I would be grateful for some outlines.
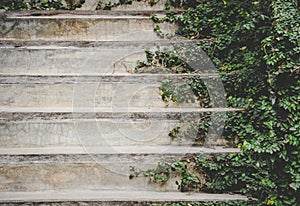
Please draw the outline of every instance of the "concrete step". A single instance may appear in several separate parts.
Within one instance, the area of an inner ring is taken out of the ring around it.
[[[237,149],[229,149],[217,148],[213,149],[205,148],[181,147],[137,147],[85,147],[73,148],[63,147],[59,148],[7,149],[0,149],[0,192],[7,192],[11,191],[20,192],[54,190],[70,189],[77,190],[139,190],[144,191],[148,190],[153,191],[177,191],[175,181],[178,177],[172,175],[170,180],[165,184],[153,184],[146,178],[141,175],[137,178],[129,179],[130,169],[131,166],[143,170],[154,168],[159,161],[169,161],[182,158],[189,154],[209,155],[227,152],[237,152]],[[199,177],[204,182],[204,176]]]
[[[163,145],[178,144],[178,141],[172,141],[168,134],[174,127],[184,124],[174,120],[166,120],[162,121],[154,120],[133,120],[116,119],[84,120],[73,120],[69,119],[69,120],[27,121],[23,121],[0,123],[0,147],[30,147],[63,146],[79,146],[83,145],[88,146],[103,146],[138,145]],[[191,138],[188,142],[184,141],[183,145],[192,144],[193,139]]]
[[[129,206],[161,204],[176,202],[205,202],[209,201],[216,202],[224,202],[236,200],[243,200],[247,201],[246,197],[241,195],[219,194],[197,193],[184,193],[172,192],[128,191],[81,191],[71,190],[65,191],[55,191],[33,192],[4,192],[0,193],[0,205],[24,205],[22,204],[31,205],[69,205],[78,204],[82,205],[117,206]]]
[[[0,74],[21,75],[90,75],[113,74],[124,74],[133,73],[138,60],[142,61],[146,60],[145,50],[156,50],[158,46],[170,48],[175,42],[162,40],[161,41],[109,42],[59,42],[37,41],[0,41]],[[203,71],[208,70],[203,68]]]
[[[78,47],[69,45],[65,46],[50,45],[44,46],[36,46],[16,47],[9,45],[4,46],[0,48],[0,73],[3,74],[19,75],[17,74],[36,75],[94,75],[105,74],[122,73],[124,74],[133,73],[137,64],[137,60],[146,60],[145,49],[134,47],[135,44],[126,44],[122,43],[116,44],[110,42],[99,47]]]
[[[228,108],[148,108],[118,108],[54,108],[44,109],[34,108],[30,109],[26,108],[12,108],[10,109],[0,108],[0,147],[32,147],[63,146],[96,146],[145,145],[174,145],[189,146],[200,143],[196,141],[198,129],[190,123],[197,121],[205,115],[220,113],[239,111],[238,109]],[[189,134],[181,138],[171,138],[169,134],[171,130],[179,126],[182,132],[190,130]],[[206,142],[215,145],[226,145],[230,143],[222,139],[212,140],[212,142],[208,136]]]
[[[0,147],[32,147],[63,146],[78,146],[82,145],[89,146],[109,146],[132,145],[176,145],[185,146],[199,144],[197,141],[197,128],[191,125],[187,122],[182,122],[178,120],[160,120],[150,119],[146,120],[140,119],[136,120],[132,119],[110,119],[88,120],[70,120],[35,120],[0,122]],[[182,132],[189,131],[189,135],[179,138],[171,138],[169,135],[170,131],[176,127],[180,127]],[[225,145],[230,143],[220,139],[214,142],[215,145]]]
[[[75,41],[141,41],[146,39],[151,40],[156,40],[160,39],[153,30],[156,25],[150,18],[150,12],[108,12],[81,12],[77,11],[70,12],[66,11],[44,12],[6,12],[1,19],[0,40],[45,40],[66,41],[66,40]],[[174,33],[177,25],[168,23],[158,24],[165,33]]]
[[[163,102],[161,96],[161,92],[158,88],[163,80],[170,79],[179,82],[192,76],[202,78],[214,78],[215,74],[186,74],[181,75],[163,74],[137,74],[133,75],[112,75],[90,76],[54,76],[0,75],[0,90],[2,97],[0,101],[0,105],[7,108],[16,107],[29,107],[27,108],[42,107],[46,108],[53,107],[71,107],[75,108],[82,107],[88,107],[92,108],[103,107],[166,107],[167,103]],[[196,107],[199,105],[195,99],[196,103],[169,103],[169,107]],[[195,96],[191,88],[188,95]],[[187,88],[191,87],[187,83]]]

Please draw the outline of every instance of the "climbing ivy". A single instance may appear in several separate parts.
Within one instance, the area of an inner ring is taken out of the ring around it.
[[[228,106],[244,108],[244,111],[234,114],[230,114],[223,134],[225,138],[239,138],[237,146],[241,149],[241,153],[209,157],[198,157],[193,159],[195,171],[206,173],[207,179],[206,185],[200,190],[212,192],[238,192],[257,199],[255,205],[300,205],[300,83],[299,75],[300,69],[300,16],[299,7],[300,1],[292,0],[274,0],[270,1],[262,0],[254,0],[244,1],[230,0],[210,1],[198,0],[195,5],[190,6],[181,16],[170,15],[160,19],[153,15],[152,19],[156,22],[168,21],[172,22],[176,21],[179,25],[177,33],[190,39],[207,39],[200,46],[209,56],[214,63],[218,70],[226,90]],[[162,89],[164,97],[172,97],[168,84]],[[172,137],[178,135],[178,127],[170,132]],[[182,174],[181,182],[188,180]],[[233,205],[240,205],[238,202]]]

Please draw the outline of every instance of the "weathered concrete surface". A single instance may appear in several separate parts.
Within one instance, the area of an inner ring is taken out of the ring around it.
[[[244,200],[248,200],[243,196],[239,195],[219,194],[195,193],[162,192],[138,191],[131,191],[64,191],[28,192],[13,192],[1,193],[0,198],[0,202],[5,203],[5,202],[16,203],[24,201],[25,202],[36,202],[48,205],[48,203],[52,202],[57,204],[65,202],[73,203],[82,201],[86,201],[87,204],[91,204],[99,206],[117,205],[131,205],[129,206],[136,205],[148,205],[152,203],[157,203],[161,204],[169,202],[193,202],[197,201],[201,202],[212,201],[217,202],[221,201]],[[123,201],[128,203],[122,203]]]
[[[111,147],[107,146],[103,147],[95,146],[86,146],[82,145],[78,147],[47,147],[13,148],[0,148],[0,154],[3,157],[0,159],[0,163],[17,162],[27,161],[27,163],[33,160],[46,161],[51,157],[46,155],[51,155],[52,161],[57,162],[63,162],[67,160],[66,158],[59,158],[63,155],[67,156],[70,161],[74,162],[75,160],[82,161],[86,161],[85,157],[91,157],[88,155],[93,155],[93,162],[99,154],[100,159],[110,161],[109,157],[117,157],[115,156],[126,158],[137,158],[150,155],[153,162],[155,156],[157,160],[162,157],[177,157],[179,158],[186,154],[196,154],[211,155],[225,153],[235,153],[241,151],[237,148],[211,147],[203,147],[179,146],[172,145],[158,146],[117,146]],[[92,160],[89,158],[90,162]],[[75,155],[79,155],[78,157]]]
[[[196,108],[199,104],[197,102],[193,103],[166,103],[161,100],[161,92],[158,87],[164,79],[172,79],[179,82],[194,75],[175,75],[169,74],[161,75],[137,74],[135,75],[113,75],[91,76],[6,76],[0,76],[0,91],[2,95],[0,102],[1,106],[6,108],[13,107],[27,107],[32,108],[41,106],[45,108],[50,107],[71,107],[75,108],[82,107],[88,107],[92,108],[103,107],[144,107],[146,108],[161,107],[192,107]],[[210,74],[203,74],[203,78],[210,78]],[[191,88],[190,95],[195,96]],[[187,83],[187,88],[190,86]]]
[[[72,42],[64,41],[60,42],[36,41],[0,41],[0,74],[4,74],[19,75],[23,74],[32,75],[53,75],[57,74],[64,75],[73,75],[77,74],[86,75],[92,75],[126,73],[133,73],[138,60],[142,61],[146,59],[145,52],[146,49],[155,51],[157,50],[157,46],[171,48],[175,43],[171,41],[163,40],[159,41],[152,41],[110,42]]]
[[[151,40],[156,40],[160,39],[153,30],[156,24],[151,20],[149,16],[144,16],[132,15],[125,13],[122,15],[105,15],[97,13],[93,15],[85,15],[73,13],[67,13],[48,15],[34,16],[36,15],[20,15],[17,13],[8,13],[6,17],[1,20],[0,38],[10,40],[41,40],[80,41],[135,41],[139,40],[142,41],[146,39]],[[174,33],[176,26],[168,23],[159,24],[163,31],[170,33]]]
[[[179,124],[179,121],[171,120],[166,120],[162,121],[153,119],[136,120],[114,119],[102,119],[98,120],[74,120],[32,121],[9,122],[5,123],[0,123],[0,147],[25,147],[48,146],[70,146],[75,145],[96,146],[137,145],[165,145],[172,144],[172,140],[168,135],[173,128],[178,125],[182,125],[183,123]],[[184,144],[188,144],[186,141]],[[192,144],[191,141],[188,143]]]
[[[162,186],[148,182],[148,179],[144,177],[140,177],[133,179],[129,179],[129,167],[135,163],[121,163],[116,160],[114,163],[55,163],[31,164],[33,163],[16,165],[12,164],[0,164],[0,178],[1,182],[0,187],[0,191],[34,191],[57,190],[69,189],[77,190],[75,189],[84,190],[133,190],[170,191],[176,191],[177,189],[174,182]],[[150,169],[155,166],[154,164],[147,165]]]
[[[135,54],[135,48],[122,48],[120,45],[120,48],[85,48],[50,46],[45,46],[43,47],[8,48],[0,48],[0,74],[7,74],[16,75],[20,74],[33,75],[91,75],[124,73],[123,74],[133,73],[136,65],[137,65],[137,59],[142,60],[146,59],[144,50]]]
[[[65,120],[69,119],[76,120],[84,120],[107,119],[141,119],[172,120],[181,120],[194,118],[198,118],[202,117],[207,114],[210,114],[241,111],[243,109],[231,108],[146,108],[142,107],[134,108],[122,108],[118,107],[114,108],[70,108],[20,108],[16,107],[12,108],[6,108],[0,107],[0,112],[1,116],[0,123],[19,121],[28,121],[61,120]]]
[[[173,158],[177,159],[184,158],[186,154],[199,153],[206,156],[216,153],[235,152],[235,149],[228,149],[216,148],[218,149],[167,146],[163,147],[152,146],[154,147],[141,146],[143,147],[84,147],[70,148],[66,147],[54,148],[0,149],[0,178],[1,182],[0,187],[0,191],[35,191],[68,189],[79,190],[125,190],[176,191],[177,187],[175,183],[175,174],[171,174],[171,179],[165,184],[154,184],[142,175],[140,177],[129,179],[130,169],[131,166],[143,171],[156,167],[158,161],[172,161]],[[203,184],[205,180],[201,174],[198,176]]]
[[[88,75],[115,74],[124,74],[133,73],[138,61],[146,60],[145,50],[156,51],[158,46],[162,49],[166,48],[171,49],[178,44],[187,46],[198,43],[194,41],[183,40],[179,43],[175,41],[164,40],[154,41],[137,41],[123,42],[118,41],[96,42],[79,41],[75,42],[63,41],[10,41],[0,41],[0,74],[21,75]],[[214,72],[209,70],[212,66],[204,60],[197,65],[198,73],[203,73],[203,75]],[[161,67],[161,73],[165,72]],[[218,73],[213,76],[218,77]]]
[[[141,83],[148,84],[158,84],[165,80],[172,80],[173,84],[182,83],[186,80],[188,80],[193,77],[199,79],[211,79],[219,77],[216,73],[196,74],[146,74],[141,73],[139,74],[113,74],[91,75],[44,75],[0,75],[0,84],[51,84],[49,83],[56,84],[65,84],[88,83],[102,83],[106,84],[111,83],[111,84],[116,83],[139,84],[137,83],[143,84]]]
[[[76,111],[76,108],[55,111],[47,110],[37,112],[35,107],[32,111],[23,108],[19,110],[15,108],[11,112],[7,111],[1,112],[0,131],[0,147],[17,147],[56,146],[81,145],[90,146],[95,145],[102,146],[111,145],[113,146],[120,145],[196,145],[197,133],[198,129],[189,126],[191,121],[198,121],[204,115],[209,115],[214,109],[193,109],[177,108],[156,109],[156,111],[151,111],[147,112],[147,108],[126,108],[122,111],[118,108],[109,112],[105,107],[102,111]],[[178,125],[182,132],[189,130],[190,134],[188,136],[174,139],[169,137],[169,132]],[[226,145],[230,143],[221,140],[209,143],[213,145]],[[219,109],[218,112],[230,111],[230,109],[223,109],[223,111]]]
[[[50,84],[4,84],[0,85],[0,92],[2,96],[0,103],[3,107],[30,107],[28,108],[41,107],[47,108],[54,107],[74,107],[76,111],[76,107],[91,107],[89,108],[105,107],[165,107],[165,103],[161,99],[160,93],[157,84],[131,84],[123,83],[107,84],[99,82],[99,83]]]

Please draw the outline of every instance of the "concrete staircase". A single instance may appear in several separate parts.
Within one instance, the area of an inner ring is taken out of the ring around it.
[[[183,104],[171,103],[167,106],[162,100],[158,87],[163,79],[171,79],[181,81],[192,74],[175,75],[171,74],[134,74],[134,67],[137,60],[145,58],[144,50],[164,44],[168,44],[168,40],[159,39],[153,31],[155,25],[149,18],[153,11],[139,3],[139,8],[143,11],[134,11],[134,5],[122,7],[123,11],[47,11],[7,12],[1,13],[0,28],[0,161],[0,205],[7,205],[147,205],[152,203],[204,201],[223,201],[247,199],[240,195],[193,193],[179,193],[175,184],[176,177],[164,185],[153,184],[146,178],[142,176],[129,180],[130,166],[142,169],[153,168],[159,161],[179,159],[188,154],[200,153],[204,155],[237,152],[238,149],[220,146],[211,148],[203,147],[192,147],[193,142],[174,143],[168,135],[171,129],[178,125],[186,126],[186,120],[192,115],[199,117],[207,113],[221,113],[237,110],[230,108],[198,108],[197,104]],[[174,32],[176,25],[163,23],[159,26],[166,32]],[[217,73],[193,74],[205,79],[218,78]],[[155,13],[163,14],[160,7],[156,7]],[[92,9],[87,5],[82,8]]]

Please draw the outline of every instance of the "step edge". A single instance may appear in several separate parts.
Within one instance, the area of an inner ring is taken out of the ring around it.
[[[29,15],[32,16],[47,15],[51,16],[56,15],[68,14],[71,15],[107,15],[114,16],[123,15],[127,15],[142,16],[156,14],[166,14],[172,12],[181,13],[184,11],[182,10],[108,10],[96,10],[92,11],[88,10],[40,10],[42,11],[34,10],[30,10],[24,11],[26,10],[22,10],[16,11],[8,10],[1,13],[2,16],[21,16],[25,17]]]
[[[83,201],[92,202],[99,201],[106,202],[117,201],[115,202],[131,201],[129,202],[136,201],[140,202],[143,201],[156,201],[160,202],[181,201],[202,201],[215,201],[248,200],[247,197],[240,194],[223,194],[201,193],[192,193],[170,192],[162,192],[140,191],[118,191],[114,190],[108,191],[80,191],[76,190],[70,191],[54,191],[32,192],[0,192],[0,203],[11,202],[29,202],[27,201],[36,202],[66,202]]]
[[[182,37],[182,39],[173,40],[165,39],[154,40],[132,41],[97,41],[83,41],[81,40],[77,41],[57,40],[59,41],[52,40],[46,41],[48,40],[17,40],[1,39],[0,37],[0,45],[2,48],[0,47],[0,49],[5,49],[3,46],[8,45],[12,46],[6,49],[21,49],[22,49],[26,47],[33,46],[37,47],[40,46],[50,46],[61,45],[66,47],[67,46],[73,46],[80,49],[83,48],[87,48],[92,49],[95,47],[105,47],[109,45],[118,46],[118,45],[133,46],[141,45],[142,46],[155,46],[159,45],[163,46],[171,44],[180,43],[196,43],[198,42],[209,41],[205,39],[194,40],[190,40],[186,38]],[[152,45],[144,45],[146,44],[154,44]]]
[[[53,147],[19,148],[0,148],[0,156],[4,156],[7,155],[11,156],[22,155],[90,155],[106,155],[108,154],[113,155],[117,155],[121,154],[126,155],[135,154],[168,155],[173,154],[171,155],[194,154],[219,154],[236,153],[240,152],[240,148],[226,148],[218,146],[213,147],[209,147],[175,146],[142,146],[109,146],[105,147],[103,146],[99,147],[93,146],[95,147],[76,146],[78,147]]]
[[[0,114],[3,113],[3,114],[14,113],[14,114],[19,113],[29,114],[36,113],[48,113],[67,114],[69,113],[74,114],[79,113],[77,114],[84,113],[163,113],[161,112],[170,113],[181,113],[186,112],[184,113],[197,112],[203,113],[214,112],[226,112],[243,111],[243,108],[221,107],[200,108],[196,107],[179,107],[164,107],[151,107],[153,108],[145,107],[121,107],[116,104],[114,108],[108,107],[85,107],[87,108],[73,106],[75,107],[61,108],[41,108],[33,107],[35,108],[25,107],[0,107]]]

